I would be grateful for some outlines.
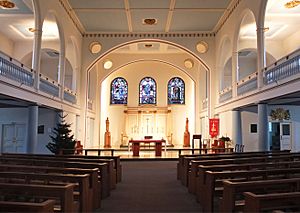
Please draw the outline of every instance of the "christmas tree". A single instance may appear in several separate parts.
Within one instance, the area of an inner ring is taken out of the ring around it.
[[[57,154],[74,154],[74,147],[76,142],[74,138],[74,135],[70,135],[72,130],[70,128],[71,124],[66,123],[66,121],[64,120],[67,115],[63,116],[59,115],[61,119],[61,123],[58,123],[57,126],[52,132],[54,135],[50,135],[52,142],[49,142],[46,146],[52,153]]]

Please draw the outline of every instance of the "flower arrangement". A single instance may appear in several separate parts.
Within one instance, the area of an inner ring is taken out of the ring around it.
[[[273,110],[272,109],[270,115],[272,120],[289,120],[290,118],[290,114],[289,110],[286,110],[282,108],[277,108]]]

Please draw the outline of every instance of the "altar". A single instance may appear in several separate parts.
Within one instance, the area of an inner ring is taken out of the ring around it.
[[[160,142],[162,138],[168,145],[172,145],[172,132],[171,109],[167,107],[163,107],[151,106],[145,105],[147,106],[132,107],[128,107],[124,110],[125,118],[123,129],[121,133],[121,146],[127,146],[129,143],[129,141],[139,141],[147,143],[144,137],[146,135],[151,135],[153,140],[152,143],[156,140]]]
[[[131,140],[133,139],[129,140],[128,149],[129,153],[130,151],[130,143],[132,148],[133,154],[133,156],[139,156],[140,146],[143,142],[143,144],[149,143],[148,144],[154,143],[155,145],[155,156],[162,156],[162,145],[164,142],[164,149],[166,153],[166,141],[164,139],[158,140],[149,139],[135,140]]]

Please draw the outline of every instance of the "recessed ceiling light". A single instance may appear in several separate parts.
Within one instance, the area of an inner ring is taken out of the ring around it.
[[[145,44],[144,46],[147,48],[150,48],[154,45],[150,44]]]
[[[157,19],[153,18],[145,18],[147,19],[143,19],[143,24],[146,25],[153,25],[157,24]]]
[[[108,70],[109,69],[113,66],[113,64],[111,60],[107,59],[108,60],[105,60],[103,65],[104,69]]]
[[[34,32],[36,31],[34,28],[30,27],[29,26],[28,31],[33,33]]]
[[[1,1],[0,2],[0,6],[7,9],[10,9],[15,7],[15,4],[12,2],[7,0],[3,0]]]
[[[98,42],[91,42],[89,47],[90,51],[92,54],[96,54],[100,52],[101,50],[101,44]]]
[[[184,66],[189,69],[193,68],[194,64],[193,60],[191,59],[186,59],[184,62]]]
[[[200,53],[202,53],[202,54],[207,52],[208,50],[208,44],[206,42],[202,41],[200,41],[196,46],[197,51]]]

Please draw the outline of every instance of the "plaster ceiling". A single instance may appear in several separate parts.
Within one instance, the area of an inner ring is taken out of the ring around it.
[[[209,32],[213,31],[222,16],[230,4],[231,0],[108,0],[68,0],[71,7],[85,31],[85,32],[90,33],[102,32],[109,33],[115,32],[122,33],[142,33],[149,32],[154,33],[177,32]],[[143,24],[143,20],[148,18],[156,19],[157,23],[153,25],[147,25]]]

